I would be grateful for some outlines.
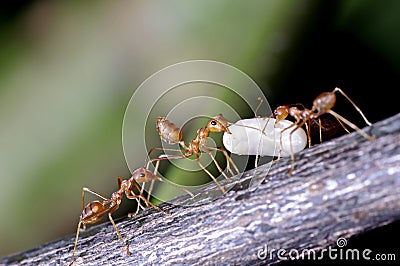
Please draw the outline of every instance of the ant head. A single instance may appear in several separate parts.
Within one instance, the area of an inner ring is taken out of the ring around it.
[[[276,122],[286,119],[289,113],[289,107],[285,105],[286,106],[281,106],[277,107],[274,111],[274,117],[276,118]]]
[[[158,117],[156,121],[156,125],[157,129],[160,127],[163,122],[165,122],[165,118],[163,117]]]
[[[228,127],[230,124],[230,122],[223,117],[222,114],[219,114],[218,116],[211,118],[208,122],[206,127],[212,132],[226,132],[229,134],[231,134],[230,129],[229,131]]]
[[[154,180],[160,180],[160,178],[145,168],[143,167],[136,169],[132,174],[132,178],[137,182],[139,183],[144,182],[148,182]]]

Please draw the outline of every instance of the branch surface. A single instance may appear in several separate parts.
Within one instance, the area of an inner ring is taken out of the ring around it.
[[[336,242],[339,237],[349,238],[355,235],[400,219],[400,113],[363,130],[377,137],[375,141],[368,141],[355,132],[302,151],[295,158],[295,171],[289,177],[290,159],[282,159],[270,167],[266,165],[244,173],[227,194],[213,201],[209,198],[220,190],[213,183],[190,200],[187,195],[178,197],[172,201],[173,205],[164,203],[159,206],[172,214],[166,215],[149,208],[133,218],[123,218],[116,221],[119,230],[129,245],[132,256],[127,256],[123,246],[110,222],[91,227],[80,234],[74,265],[152,265],[156,264],[225,265],[239,264],[244,265],[268,264],[279,260],[276,254],[266,256],[262,261],[256,256],[267,243],[269,250],[284,248],[285,250],[296,249],[300,252],[305,249],[319,250],[331,246],[336,246]],[[74,242],[74,234],[62,239],[46,244],[34,249],[0,259],[0,264],[13,265],[64,265],[69,263]],[[254,191],[249,191],[247,188],[252,176],[265,181]],[[189,202],[198,202],[193,206],[181,207]]]

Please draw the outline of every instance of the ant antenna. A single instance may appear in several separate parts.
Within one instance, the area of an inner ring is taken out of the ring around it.
[[[257,113],[261,106],[263,102],[263,100],[260,96],[256,99],[260,102],[259,103],[255,111],[254,112],[255,117],[257,117]]]

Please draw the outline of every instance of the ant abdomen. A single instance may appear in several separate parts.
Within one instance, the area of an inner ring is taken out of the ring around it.
[[[336,97],[335,93],[331,92],[322,92],[318,97],[317,96],[313,102],[313,109],[311,110],[318,110],[318,114],[315,115],[315,119],[316,118],[320,115],[325,113],[330,110],[335,106],[336,101]]]
[[[90,203],[82,210],[82,212],[80,218],[84,224],[91,224],[95,223],[100,220],[103,216],[104,215],[99,216],[99,213],[103,212],[105,209],[104,204],[99,201],[94,201]]]
[[[170,144],[173,144],[180,143],[182,139],[182,131],[173,123],[166,119],[162,117],[158,117],[156,122],[157,130],[162,140]]]

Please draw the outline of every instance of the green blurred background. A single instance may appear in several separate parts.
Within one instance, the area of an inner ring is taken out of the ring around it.
[[[149,76],[168,65],[192,59],[207,59],[225,62],[247,73],[263,89],[273,108],[281,104],[303,102],[308,108],[320,92],[332,90],[336,86],[341,87],[362,109],[372,123],[398,113],[396,91],[400,81],[400,1],[349,0],[337,1],[277,0],[255,1],[8,1],[0,3],[0,257],[26,249],[74,233],[81,210],[81,187],[87,186],[107,196],[117,189],[116,176],[130,177],[123,154],[121,136],[124,111],[134,90]],[[354,110],[338,103],[336,111],[363,127],[362,121]],[[127,210],[121,209],[115,216],[126,215]],[[143,165],[144,158],[138,158],[138,167]]]

